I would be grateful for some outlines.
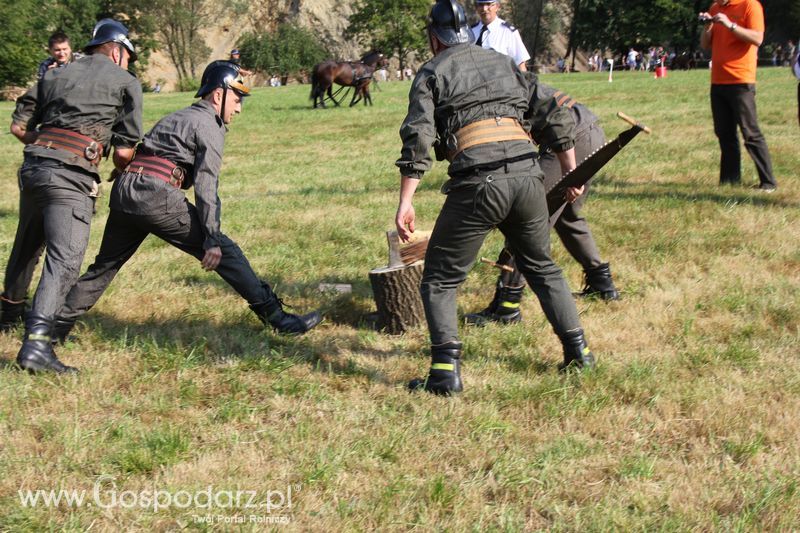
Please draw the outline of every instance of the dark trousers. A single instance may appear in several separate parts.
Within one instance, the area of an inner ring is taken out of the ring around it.
[[[24,300],[32,280],[34,270],[43,250],[46,250],[44,266],[33,300],[32,312],[50,318],[58,312],[68,291],[78,277],[79,271],[88,242],[93,205],[93,200],[90,196],[93,187],[94,179],[90,174],[52,159],[34,157],[27,154],[19,172],[20,186],[20,205],[19,222],[10,257],[6,267],[4,297],[13,301]]]
[[[180,211],[145,215],[130,214],[112,209],[106,225],[101,246],[94,262],[68,293],[65,304],[59,315],[65,318],[78,318],[95,305],[105,290],[122,267],[132,256],[148,235],[152,234],[201,261],[205,254],[203,246],[205,238],[195,205],[185,201]],[[272,297],[254,271],[236,242],[224,235],[219,239],[222,257],[216,272],[239,294],[251,304],[262,304]]]
[[[503,234],[516,259],[516,264],[537,296],[544,312],[558,335],[580,327],[576,306],[560,269],[553,262],[549,253],[549,222],[541,175],[536,165],[529,160],[458,180],[450,180],[445,187],[447,197],[433,229],[426,255],[421,287],[421,292],[432,344],[436,345],[458,340],[456,294],[458,286],[464,281],[489,231],[497,227]]]
[[[741,180],[741,155],[737,127],[741,130],[746,150],[755,164],[761,184],[777,186],[766,141],[758,125],[755,98],[756,92],[754,84],[740,84],[726,85],[712,84],[710,95],[715,134],[718,138],[721,152],[720,163],[720,183],[738,184]]]
[[[590,183],[586,184],[584,193],[573,203],[568,203],[553,227],[568,252],[586,270],[600,266],[603,262],[587,221],[580,213],[582,207],[589,193]],[[605,142],[605,135],[601,127],[596,123],[577,135],[575,141],[575,152],[577,164],[603,146]],[[540,157],[539,162],[545,176],[544,180],[546,188],[552,187],[563,176],[557,156],[549,150]]]

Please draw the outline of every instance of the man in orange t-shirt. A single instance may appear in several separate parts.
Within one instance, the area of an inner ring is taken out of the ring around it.
[[[755,163],[760,182],[757,188],[768,193],[777,189],[777,183],[773,174],[771,160],[765,139],[758,125],[755,98],[755,86],[758,48],[763,41],[764,23],[763,8],[757,0],[715,0],[708,12],[700,13],[700,18],[706,22],[701,37],[701,48],[711,49],[712,60],[711,83],[711,104],[715,133],[718,138],[721,150],[720,184],[739,184],[741,180],[741,159],[737,128],[741,129],[746,150]]]

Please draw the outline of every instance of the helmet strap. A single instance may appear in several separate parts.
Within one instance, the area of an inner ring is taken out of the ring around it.
[[[122,67],[122,60],[124,55],[123,46],[121,43],[116,43],[117,45],[118,50],[119,54],[119,57],[117,61],[118,66]]]
[[[220,119],[224,122],[224,118],[226,102],[228,89],[224,86],[222,86],[223,93],[220,110],[219,115]]]

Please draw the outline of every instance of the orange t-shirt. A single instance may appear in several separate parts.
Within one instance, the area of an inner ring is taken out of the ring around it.
[[[711,37],[712,63],[711,80],[712,84],[751,84],[756,82],[757,53],[758,47],[739,39],[729,30],[720,24],[714,24]],[[721,6],[715,2],[707,12],[712,16],[719,12],[727,15],[730,21],[743,28],[764,32],[764,21],[763,8],[757,0],[729,0],[727,5]]]

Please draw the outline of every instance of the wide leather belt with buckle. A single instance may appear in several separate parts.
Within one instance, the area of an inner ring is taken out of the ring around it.
[[[94,165],[98,165],[103,154],[103,145],[89,137],[73,131],[54,127],[45,127],[40,130],[34,143],[36,145],[52,149],[57,149],[69,152],[85,159],[90,163]]]
[[[496,117],[471,123],[460,129],[450,138],[447,146],[448,150],[448,160],[452,161],[459,153],[471,147],[482,144],[515,140],[531,141],[530,137],[516,119],[505,117]]]
[[[168,183],[176,188],[180,188],[184,180],[185,172],[183,168],[166,159],[155,156],[137,154],[125,169],[126,172],[131,172],[146,175],[157,178]]]

